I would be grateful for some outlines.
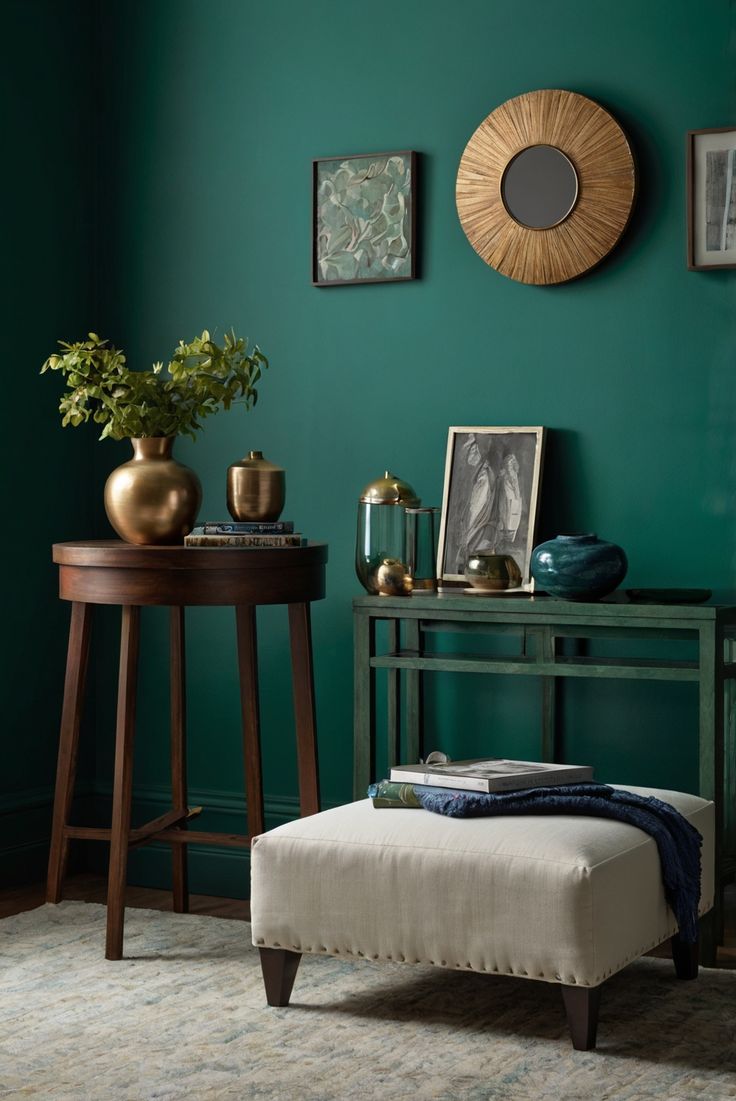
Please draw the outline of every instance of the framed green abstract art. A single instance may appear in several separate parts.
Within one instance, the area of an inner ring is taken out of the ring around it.
[[[410,280],[416,278],[415,212],[416,153],[412,151],[394,152],[319,159],[313,160],[313,212],[312,281],[315,286],[328,286]]]

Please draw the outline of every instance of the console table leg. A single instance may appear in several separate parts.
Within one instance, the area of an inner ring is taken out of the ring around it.
[[[541,760],[553,762],[558,760],[558,752],[556,723],[557,701],[557,678],[553,676],[541,676],[542,688]],[[542,628],[540,641],[541,645],[540,657],[542,662],[550,664],[555,663],[556,653],[555,639],[551,627],[546,626]]]
[[[69,841],[63,834],[69,819],[74,790],[80,727],[89,651],[92,606],[82,602],[73,602],[71,614],[58,757],[46,897],[48,903],[58,903],[61,899],[68,857]]]
[[[306,603],[294,603],[288,605],[292,669],[292,677],[299,777],[300,811],[302,816],[318,813],[320,809],[318,759],[315,709],[310,605]]]
[[[710,626],[699,631],[699,794],[704,798],[713,800],[715,805],[715,826],[714,849],[715,875],[714,908],[701,924],[701,959],[704,966],[715,966],[718,945],[722,935],[723,915],[723,873],[722,866],[724,810],[724,689],[723,666],[724,640],[721,631]]]
[[[376,738],[375,701],[375,669],[370,665],[371,658],[375,656],[375,620],[372,616],[355,613],[354,618],[354,739],[353,794],[355,800],[365,799],[367,786],[374,777]]]
[[[424,754],[423,735],[423,684],[421,670],[406,670],[406,694],[407,700],[406,743],[407,760],[411,763],[417,763]],[[406,623],[406,640],[407,650],[421,653],[421,630],[419,620],[410,618]]]
[[[171,769],[172,801],[175,809],[185,811],[188,803],[186,768],[185,609],[181,605],[170,608],[170,709]],[[176,913],[187,913],[189,908],[187,844],[172,844],[172,874],[173,908]],[[178,828],[187,829],[186,822],[182,822]]]
[[[108,879],[106,957],[109,961],[122,959],[124,918],[124,907],[131,810],[137,677],[140,634],[140,607],[127,605],[122,608],[122,619],[117,707],[115,760],[109,874]]]
[[[237,643],[243,735],[248,832],[252,837],[264,832],[264,817],[260,733],[256,615],[254,605],[238,605],[236,609]]]
[[[389,768],[399,764],[401,723],[401,684],[400,673],[398,669],[388,669],[387,674],[387,764]],[[400,648],[400,623],[398,619],[388,619],[387,624],[387,646],[389,653],[397,653]]]

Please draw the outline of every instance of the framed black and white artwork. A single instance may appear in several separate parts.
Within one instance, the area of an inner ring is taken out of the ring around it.
[[[689,131],[687,137],[687,212],[688,268],[694,270],[736,267],[736,127]]]
[[[470,554],[481,552],[512,555],[522,575],[522,588],[531,589],[530,561],[534,544],[540,489],[545,431],[543,427],[449,427],[438,552],[438,576],[442,581],[464,581],[464,568]]]

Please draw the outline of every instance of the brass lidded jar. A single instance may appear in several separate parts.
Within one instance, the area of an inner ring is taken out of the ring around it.
[[[227,473],[227,508],[235,521],[277,521],[281,513],[285,502],[285,470],[265,459],[261,451],[251,450],[242,460],[231,465]]]
[[[411,591],[411,581],[406,564],[405,508],[418,507],[421,503],[411,485],[387,470],[383,476],[368,484],[359,497],[356,548],[356,573],[362,585],[370,594],[399,595]]]

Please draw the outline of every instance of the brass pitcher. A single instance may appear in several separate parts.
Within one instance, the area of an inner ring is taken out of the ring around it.
[[[252,450],[241,461],[233,464],[227,470],[227,508],[235,521],[277,521],[285,504],[285,470],[263,458],[263,452]]]
[[[173,437],[131,439],[134,454],[132,459],[118,467],[108,477],[104,492],[104,504],[109,521],[116,532],[126,542],[143,545],[170,544],[182,543],[185,535],[189,533],[194,525],[202,498],[201,484],[195,472],[172,458]]]

